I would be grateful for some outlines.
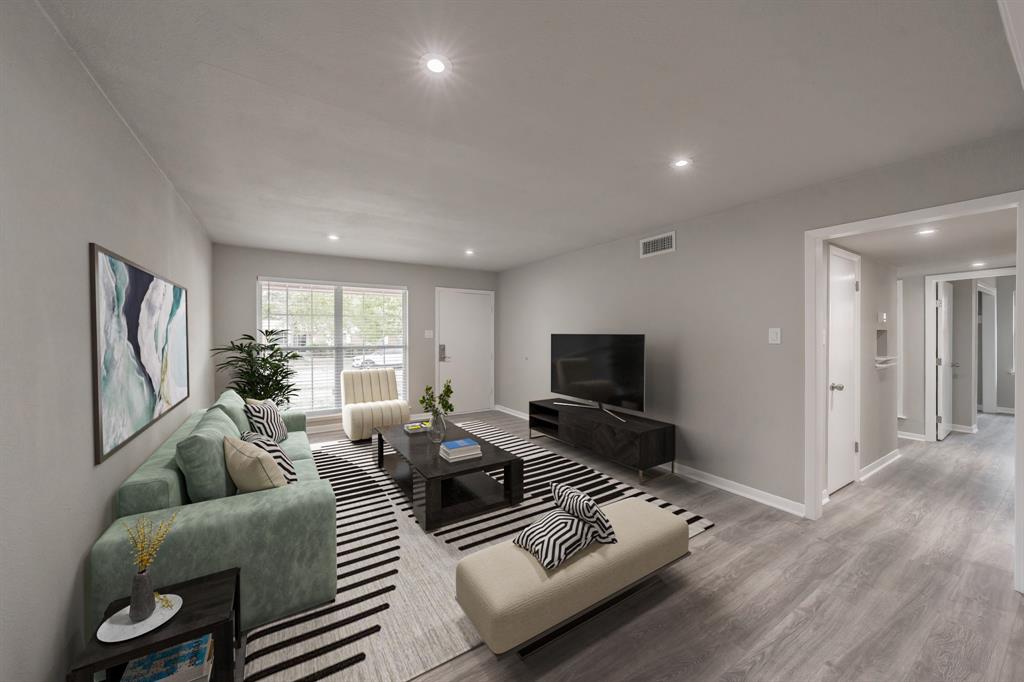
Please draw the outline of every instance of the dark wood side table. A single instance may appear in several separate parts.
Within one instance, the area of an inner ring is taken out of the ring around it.
[[[211,677],[214,682],[233,682],[235,667],[235,648],[241,645],[239,583],[239,568],[227,570],[156,589],[163,594],[177,594],[183,598],[182,608],[172,619],[154,631],[133,639],[117,643],[102,643],[93,634],[83,650],[74,659],[67,677],[68,682],[92,682],[94,673],[105,669],[108,682],[120,679],[128,662],[133,659],[190,641],[208,633],[212,635],[214,650],[214,666]],[[104,614],[104,620],[129,604],[129,598],[124,598],[111,603]]]

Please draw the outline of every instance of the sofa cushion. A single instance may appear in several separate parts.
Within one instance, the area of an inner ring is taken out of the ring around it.
[[[514,544],[530,552],[545,569],[553,570],[579,551],[590,545],[597,538],[597,529],[589,523],[561,509],[556,509],[547,513],[519,533],[513,540]]]
[[[187,503],[188,499],[184,477],[176,462],[176,444],[189,435],[205,413],[201,410],[190,414],[181,425],[118,488],[116,496],[116,514],[118,518],[131,515],[145,513],[177,506]]]
[[[279,444],[286,454],[293,461],[312,459],[311,448],[307,433],[302,430],[297,432],[289,432],[288,437]]]
[[[192,502],[199,502],[232,495],[236,492],[235,486],[228,475],[224,459],[223,441],[224,437],[240,438],[241,434],[231,418],[220,409],[210,409],[202,417],[190,435],[179,442],[176,448],[175,460],[184,476],[189,497]]]
[[[233,389],[226,389],[219,397],[211,407],[216,408],[221,410],[231,418],[241,433],[249,430],[249,423],[244,411],[245,402],[239,394]]]
[[[294,483],[297,479],[293,463],[278,443],[267,437],[248,430],[242,434],[242,440],[252,444],[271,456],[275,461],[280,469],[287,483]]]
[[[254,443],[225,436],[223,443],[225,464],[230,477],[240,493],[256,492],[287,485],[288,483],[280,466],[271,454]]]
[[[276,442],[281,442],[287,437],[288,431],[276,404],[271,400],[257,402],[248,401],[244,408],[245,415],[252,430],[260,434],[271,438]]]
[[[594,499],[588,495],[564,483],[552,482],[550,488],[554,503],[560,508],[593,526],[597,532],[596,541],[605,544],[612,544],[617,541],[613,527]]]
[[[293,462],[298,480],[300,483],[306,481],[314,481],[320,478],[314,462],[312,459],[306,459]]]

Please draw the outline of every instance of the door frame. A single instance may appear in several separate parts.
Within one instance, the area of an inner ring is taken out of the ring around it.
[[[924,431],[925,441],[937,442],[937,400],[936,396],[937,382],[934,370],[934,361],[937,351],[937,283],[970,280],[1016,274],[1016,266],[963,272],[959,272],[925,276],[924,304],[925,308],[925,350],[924,354],[925,370],[925,394]],[[1018,210],[1018,232],[1020,228],[1021,211]],[[973,363],[978,360],[975,356]]]
[[[447,287],[435,287],[434,333],[433,346],[434,382],[435,389],[440,390],[440,359],[439,355],[440,307],[441,291],[475,294],[485,294],[489,296],[491,304],[491,342],[490,355],[491,359],[490,366],[491,401],[488,408],[493,410],[496,402],[495,369],[495,345],[496,341],[495,314],[495,292],[491,290],[483,290]],[[452,414],[461,414],[463,411],[457,411]]]
[[[891,215],[808,230],[804,235],[804,516],[813,520],[822,516],[821,494],[827,449],[825,440],[827,373],[826,357],[827,301],[821,292],[827,291],[827,264],[824,245],[827,240],[996,210],[1014,208],[1017,213],[1016,248],[1016,263],[1024,263],[1024,190],[1007,193]],[[1024,592],[1024,419],[1015,421],[1015,485],[1014,588],[1019,592]],[[1024,358],[1024,314],[1015,321],[1014,352]],[[1015,374],[1015,394],[1024,396],[1024,372]]]
[[[854,300],[854,339],[853,348],[854,360],[853,379],[854,439],[858,445],[853,454],[854,475],[851,483],[856,482],[860,472],[860,457],[859,445],[861,441],[861,364],[862,342],[861,333],[862,295],[860,284],[862,280],[862,256],[833,244],[828,244],[827,255],[830,259],[833,254],[854,262],[854,268],[856,285]],[[826,411],[826,455],[825,484],[822,489],[821,497],[823,506],[829,501],[827,466],[828,461],[827,420]],[[826,371],[828,371],[828,364],[831,347],[828,331],[831,316],[826,321]],[[831,287],[829,287],[827,297],[828,314],[831,312]]]

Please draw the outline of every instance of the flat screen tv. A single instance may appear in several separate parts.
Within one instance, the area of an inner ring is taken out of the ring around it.
[[[644,411],[645,381],[645,336],[641,334],[551,334],[551,392],[636,411]]]

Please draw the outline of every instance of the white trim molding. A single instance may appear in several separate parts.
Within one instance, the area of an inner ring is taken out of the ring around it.
[[[877,460],[860,469],[858,481],[862,482],[871,476],[877,473],[882,469],[899,459],[901,456],[899,449],[895,449]]]
[[[495,404],[494,407],[495,410],[526,420],[528,420],[528,414],[499,404]]]
[[[1015,415],[1015,408],[998,406],[994,409],[994,413],[998,414],[1002,414]]]
[[[898,438],[909,440],[918,441],[926,441],[926,438],[924,434],[914,433],[910,432],[898,431],[897,434]]]
[[[804,517],[805,506],[797,502],[727,479],[684,465],[676,463],[675,468],[677,474],[752,500],[797,516]],[[661,465],[662,469],[666,465]]]
[[[971,434],[975,434],[979,431],[977,425],[968,426],[962,425],[950,424],[949,427],[951,431],[962,433]]]

